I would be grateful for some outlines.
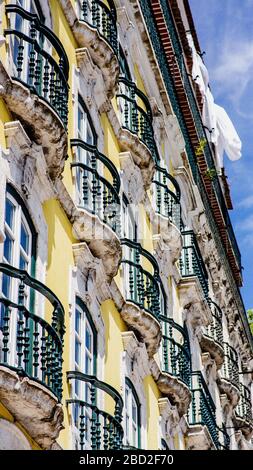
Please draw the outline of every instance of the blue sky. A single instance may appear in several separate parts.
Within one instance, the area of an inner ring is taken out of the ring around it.
[[[189,0],[202,51],[205,51],[204,60],[209,72],[210,84],[216,103],[224,107],[228,113],[242,141],[242,159],[233,163],[225,156],[224,163],[229,180],[234,208],[230,213],[234,228],[242,255],[244,286],[241,291],[247,308],[253,308],[253,130],[253,0]]]

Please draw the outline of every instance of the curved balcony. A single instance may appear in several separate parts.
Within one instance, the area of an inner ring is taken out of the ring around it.
[[[73,34],[80,48],[87,48],[93,62],[98,66],[102,73],[104,80],[106,89],[110,99],[114,95],[119,72],[118,53],[117,16],[116,9],[112,0],[77,0],[74,6],[71,0],[60,0],[60,2]]]
[[[5,7],[10,27],[3,32],[8,41],[9,50],[8,71],[1,63],[1,84],[3,88],[3,96],[9,108],[22,122],[31,134],[36,142],[43,145],[48,151],[47,159],[51,175],[60,172],[63,168],[67,150],[67,138],[66,134],[68,111],[68,83],[69,65],[66,53],[61,43],[55,34],[40,21],[36,14],[29,13],[19,6],[10,4]]]
[[[137,331],[144,339],[147,344],[147,347],[150,353],[157,350],[161,337],[160,321],[159,317],[166,312],[166,296],[160,278],[158,265],[154,257],[138,243],[122,238],[121,242],[123,254],[121,263],[122,267],[124,295],[125,303],[122,309],[122,315],[127,324]]]
[[[223,331],[222,326],[222,313],[219,307],[214,302],[209,299],[209,305],[211,309],[212,316],[211,323],[205,327],[203,333],[199,339],[202,350],[210,353],[215,360],[218,368],[220,368],[224,361]]]
[[[89,145],[78,139],[73,139],[71,142],[71,147],[74,148],[79,160],[83,160],[88,163],[84,163],[77,161],[70,166],[75,169],[76,193],[76,200],[77,206],[99,217],[100,220],[111,227],[117,234],[120,234],[120,199],[119,195],[120,189],[120,178],[116,168],[113,164],[106,156],[99,152],[95,146]]]
[[[1,334],[0,363],[0,400],[12,414],[24,427],[36,441],[45,448],[48,448],[57,437],[60,430],[63,417],[61,408],[59,404],[62,396],[62,360],[64,325],[64,311],[62,305],[53,292],[40,282],[28,275],[26,271],[17,269],[4,263],[0,263],[0,271],[2,278],[3,293],[7,288],[13,292],[11,297],[7,298],[2,295],[0,299]],[[51,308],[51,323],[48,322],[41,317],[41,307],[46,302]]]
[[[223,342],[224,350],[224,362],[221,369],[220,374],[219,386],[222,393],[226,393],[230,399],[234,407],[238,402],[240,394],[239,368],[238,355],[235,349],[228,344],[229,343]]]
[[[123,77],[119,77],[119,89],[116,96],[119,110],[119,117],[121,126],[118,137],[123,149],[132,152],[133,157],[136,164],[142,170],[144,186],[149,186],[152,181],[154,173],[154,163],[157,157],[157,151],[154,136],[152,121],[152,111],[147,97],[136,87],[135,83]]]
[[[246,438],[250,439],[253,433],[253,418],[252,413],[251,394],[250,389],[244,385],[240,383],[240,398],[238,403],[235,409],[235,428],[241,429]]]
[[[200,371],[192,372],[191,382],[192,400],[188,415],[188,420],[191,428],[188,435],[188,449],[193,449],[202,450],[213,449],[220,450],[229,448],[229,437],[226,431],[225,426],[219,427],[216,421],[216,408],[206,383]]]
[[[198,246],[195,234],[192,230],[182,232],[183,240],[183,247],[179,264],[182,278],[186,278],[197,277],[203,292],[204,299],[208,302],[208,289],[209,291],[208,282],[208,276],[202,256]]]
[[[94,376],[88,375],[75,371],[67,372],[67,379],[69,383],[73,382],[73,390],[77,388],[81,391],[81,398],[73,398],[66,400],[68,407],[72,407],[70,411],[78,450],[83,450],[87,449],[96,450],[118,450],[122,448],[123,434],[123,429],[121,423],[122,419],[123,401],[119,393],[111,386],[99,380]],[[114,401],[114,413],[107,412],[97,404],[101,402],[101,398],[103,403],[108,400]]]
[[[168,220],[177,227],[180,232],[181,226],[181,219],[180,190],[179,186],[176,180],[170,175],[166,169],[161,167],[157,163],[152,185],[153,185],[155,197],[155,210],[157,214]]]
[[[167,394],[172,402],[177,404],[180,416],[187,412],[191,399],[191,393],[189,389],[191,376],[191,360],[188,336],[186,330],[181,326],[175,323],[173,319],[164,316],[160,316],[160,320],[162,323],[163,336],[162,334],[162,373],[158,379],[158,385],[161,392]]]

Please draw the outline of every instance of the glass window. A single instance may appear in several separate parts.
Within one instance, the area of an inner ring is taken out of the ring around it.
[[[138,400],[137,395],[133,386],[131,382],[127,378],[125,385],[125,435],[124,433],[125,438],[125,442],[126,446],[128,446],[136,448],[140,448],[140,404]]]

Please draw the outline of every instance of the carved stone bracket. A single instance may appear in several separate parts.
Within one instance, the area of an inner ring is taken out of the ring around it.
[[[136,205],[143,202],[146,193],[145,192],[143,179],[141,169],[135,164],[133,154],[129,152],[121,152],[119,155],[120,164],[122,172],[122,181],[123,189],[130,203]]]
[[[180,417],[187,413],[191,400],[191,392],[187,385],[185,384],[176,377],[168,373],[161,370],[155,359],[152,359],[150,362],[151,371],[154,379],[157,383],[158,388],[164,395],[168,397],[172,404],[177,407],[179,417]]]
[[[67,190],[61,180],[57,180],[55,184],[55,188],[57,192],[57,196],[64,209],[66,214],[73,225],[73,233],[77,240],[84,241],[88,244],[90,250],[95,257],[101,259],[103,262],[105,273],[106,281],[110,282],[111,280],[117,273],[122,254],[120,242],[116,234],[95,215],[88,212],[88,211],[77,208]]]
[[[62,406],[51,392],[40,384],[25,377],[19,377],[16,372],[11,370],[6,367],[0,366],[0,400],[14,417],[24,428],[35,441],[38,444],[44,449],[51,449],[57,438],[61,429],[63,428],[63,413]]]
[[[73,34],[80,48],[88,48],[91,57],[93,61],[99,68],[102,72],[107,93],[108,98],[112,98],[114,96],[116,88],[119,71],[119,65],[117,57],[113,49],[105,39],[99,32],[97,28],[90,25],[86,22],[79,19],[72,3],[71,0],[60,0],[60,3]]]
[[[206,335],[205,330],[204,328],[199,328],[197,334],[198,338],[202,351],[209,353],[211,357],[215,360],[217,368],[220,369],[224,361],[224,350],[222,345],[209,336]]]
[[[30,89],[17,81],[12,80],[2,62],[0,62],[0,95],[6,103],[9,109],[17,119],[21,121],[27,135],[31,136],[32,140],[37,144],[42,146],[47,163],[49,175],[53,180],[61,174],[63,170],[67,153],[67,134],[62,122],[58,116],[47,103],[29,90]]]
[[[178,289],[181,304],[184,310],[187,317],[195,330],[197,327],[206,326],[211,322],[211,311],[206,302],[203,296],[203,293],[199,281],[197,277],[186,277],[181,279]]]
[[[189,428],[186,439],[186,449],[189,450],[214,450],[215,448],[214,444],[208,430],[206,426],[198,425],[190,425]]]

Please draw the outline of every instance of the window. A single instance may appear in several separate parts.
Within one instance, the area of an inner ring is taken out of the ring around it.
[[[129,80],[130,81],[132,80],[130,70],[124,53],[121,45],[119,45],[119,58],[120,72],[120,76],[125,78]]]
[[[127,446],[136,448],[140,448],[141,445],[140,438],[141,425],[140,420],[140,403],[137,395],[133,385],[127,377],[125,384],[125,428],[124,432],[125,444]]]
[[[80,298],[76,297],[74,328],[74,358],[75,370],[85,374],[92,375],[96,375],[96,357],[97,353],[96,348],[97,348],[96,339],[96,330],[89,312],[87,308]],[[90,388],[89,384],[75,379],[74,388],[74,398],[90,403],[91,398],[90,395]],[[89,449],[91,446],[91,438],[90,431],[92,414],[89,406],[86,406],[84,411],[85,415],[85,441],[86,443],[85,448]],[[78,431],[80,418],[80,406],[75,404],[74,411],[74,415],[75,433],[77,445],[78,445],[79,435]]]
[[[77,138],[87,145],[77,147],[77,151],[76,160],[82,164],[86,165],[89,168],[97,167],[97,162],[92,149],[96,144],[97,140],[97,136],[89,114],[83,100],[79,97],[77,113]],[[75,175],[76,179],[76,202],[78,206],[84,206],[88,209],[92,209],[92,185],[94,184],[92,172],[80,167],[76,167]]]
[[[135,216],[132,205],[129,202],[125,194],[123,194],[121,208],[122,212],[121,215],[122,237],[122,238],[126,238],[133,241],[137,241],[137,225],[135,220]]]
[[[16,2],[12,2],[21,7],[28,12],[37,15],[41,22],[45,23],[45,18],[44,18],[40,4],[39,0],[16,0]],[[10,15],[10,27],[16,31],[21,32],[26,36],[30,37],[30,31],[31,25],[30,21],[23,19],[18,13]],[[11,39],[10,48],[14,70],[13,71],[14,75],[18,75],[17,66],[17,61],[20,48],[20,37],[16,35],[11,35]],[[27,83],[29,82],[29,74],[28,70],[31,46],[26,40],[22,44],[24,48],[23,53],[23,63],[28,65],[22,68],[21,79]],[[41,38],[37,38],[37,40],[41,41]]]
[[[19,269],[24,270],[30,275],[34,275],[35,267],[36,243],[36,232],[28,212],[21,198],[11,185],[7,185],[5,205],[5,217],[4,228],[5,238],[3,250],[2,262]],[[8,299],[15,303],[19,303],[18,295],[19,281],[13,277],[4,274],[0,275],[0,296]],[[24,305],[31,311],[33,311],[34,303],[34,296],[32,296],[30,288],[26,287],[24,293]],[[10,336],[15,339],[17,332],[17,319],[18,311],[14,309],[11,316],[10,323]],[[9,361],[13,366],[17,367],[17,351],[16,342],[13,341],[10,348],[9,355]],[[5,309],[4,304],[0,302],[0,330],[3,330],[3,325]],[[1,351],[0,353],[0,363],[1,361]]]

